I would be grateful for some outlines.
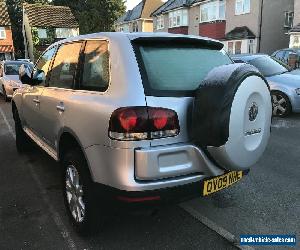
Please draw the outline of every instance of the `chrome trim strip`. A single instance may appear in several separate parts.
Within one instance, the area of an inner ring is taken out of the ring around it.
[[[40,147],[50,156],[55,160],[58,161],[57,151],[56,153],[52,148],[36,135],[33,131],[26,127],[23,128],[23,129],[26,134]]]

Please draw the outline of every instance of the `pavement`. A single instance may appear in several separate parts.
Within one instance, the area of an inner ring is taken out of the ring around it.
[[[240,247],[237,243],[240,234],[296,234],[298,242],[300,238],[300,160],[300,146],[300,115],[293,115],[286,119],[273,119],[272,135],[267,149],[263,157],[251,170],[248,176],[230,188],[205,198],[201,197],[178,205],[163,208],[154,214],[141,213],[135,214],[118,214],[110,218],[101,231],[91,237],[80,237],[73,229],[65,212],[61,189],[61,170],[58,164],[44,152],[37,148],[25,155],[19,155],[15,147],[13,123],[10,104],[5,102],[0,98],[0,249],[139,249],[254,249],[250,247]],[[258,249],[291,249],[286,247],[254,247]],[[300,249],[299,244],[294,249]]]

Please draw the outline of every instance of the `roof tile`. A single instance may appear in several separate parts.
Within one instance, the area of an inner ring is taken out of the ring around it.
[[[0,25],[3,26],[10,26],[11,24],[11,23],[7,7],[5,2],[1,1],[0,2]]]
[[[29,4],[25,3],[23,6],[27,15],[28,15],[30,25],[34,27],[44,27],[67,28],[77,28],[79,27],[78,23],[71,10],[69,7],[63,6],[44,5],[38,4]]]

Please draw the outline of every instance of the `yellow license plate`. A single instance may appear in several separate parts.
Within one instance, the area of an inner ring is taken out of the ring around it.
[[[219,191],[223,189],[227,188],[233,184],[241,180],[243,176],[243,172],[241,171],[231,171],[233,172],[228,172],[228,173],[221,176],[215,177],[215,178],[204,181],[203,196],[206,196]]]

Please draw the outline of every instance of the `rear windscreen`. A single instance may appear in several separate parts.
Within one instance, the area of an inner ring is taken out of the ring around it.
[[[164,44],[152,46],[148,44],[146,45],[140,45],[136,46],[138,57],[143,79],[143,82],[147,95],[166,96],[192,94],[194,90],[196,90],[201,82],[214,67],[233,63],[231,60],[223,50],[216,50],[208,48],[202,48],[198,46],[192,45],[191,46],[182,44],[178,45],[162,45]]]

